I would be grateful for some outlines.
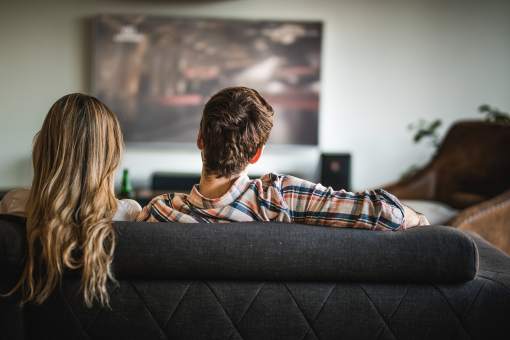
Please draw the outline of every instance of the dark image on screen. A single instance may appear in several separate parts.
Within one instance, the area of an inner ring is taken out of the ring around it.
[[[258,90],[273,107],[276,113],[275,125],[270,138],[271,143],[284,144],[316,145],[318,141],[318,123],[322,24],[318,22],[290,22],[205,19],[120,15],[102,15],[94,19],[92,78],[93,93],[107,104],[118,115],[127,143],[191,143],[195,142],[203,106],[211,95],[223,88],[231,86],[247,86]]]

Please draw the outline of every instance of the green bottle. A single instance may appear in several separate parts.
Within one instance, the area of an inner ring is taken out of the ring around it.
[[[124,169],[123,172],[121,185],[120,196],[118,196],[122,199],[129,198],[134,198],[134,192],[129,177],[129,173],[128,169]]]

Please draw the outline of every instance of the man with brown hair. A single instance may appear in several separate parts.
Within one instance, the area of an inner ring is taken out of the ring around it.
[[[204,109],[197,140],[197,147],[201,150],[203,165],[200,183],[194,186],[190,194],[169,193],[156,197],[146,206],[138,217],[139,221],[160,222],[185,222],[189,223],[208,222],[281,221],[340,227],[352,227],[376,230],[398,230],[429,223],[425,217],[402,205],[395,197],[381,189],[354,193],[343,190],[338,191],[294,177],[270,173],[258,179],[249,179],[245,172],[249,163],[255,163],[260,157],[273,125],[274,110],[257,91],[244,87],[233,87],[224,89],[213,96],[206,104]]]

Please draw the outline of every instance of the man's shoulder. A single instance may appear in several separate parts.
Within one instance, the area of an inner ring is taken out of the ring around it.
[[[269,172],[271,173],[267,173],[259,178],[258,180],[261,182],[264,187],[270,187],[268,186],[275,187],[281,187],[282,183],[285,181],[288,176],[286,175],[273,172]]]
[[[264,186],[270,186],[278,188],[282,190],[291,187],[315,187],[317,184],[301,178],[291,175],[276,173],[272,172],[264,175],[260,179]]]

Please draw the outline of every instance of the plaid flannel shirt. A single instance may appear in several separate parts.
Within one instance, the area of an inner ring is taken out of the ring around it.
[[[210,199],[200,194],[198,185],[194,186],[190,194],[170,193],[157,196],[142,210],[137,219],[138,221],[159,222],[175,222],[194,223],[268,221],[289,222],[338,227],[350,227],[377,230],[395,230],[404,229],[404,209],[400,202],[392,195],[381,189],[354,193],[343,190],[338,191],[294,177],[274,174],[270,173],[261,178],[251,180],[245,175],[240,176],[225,195],[218,198]]]

